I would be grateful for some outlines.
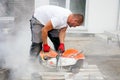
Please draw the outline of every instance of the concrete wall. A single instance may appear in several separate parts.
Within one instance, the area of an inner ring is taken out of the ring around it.
[[[30,31],[30,25],[29,27],[25,25],[29,24],[29,20],[30,20],[34,11],[34,7],[35,9],[34,4],[35,6],[34,1],[36,0],[0,0],[0,39],[1,39],[5,38],[7,34],[11,35],[11,33],[15,35],[15,33],[16,35],[18,31],[22,31],[26,29]],[[20,29],[22,28],[23,30]],[[3,37],[4,35],[5,37]],[[1,38],[2,36],[3,38]]]
[[[118,26],[117,24],[118,27],[117,28],[120,32],[120,0],[119,1],[119,6],[118,11],[119,9],[118,14]]]
[[[17,22],[18,20],[18,23],[22,21],[26,21],[26,20],[30,19],[34,11],[34,0],[14,0],[13,6],[14,4],[14,8],[15,18]]]
[[[14,5],[11,5],[11,1],[13,3],[14,0],[0,0],[0,17],[9,16],[13,16]]]
[[[89,1],[88,4],[88,15],[85,15],[88,17],[87,26],[88,32],[95,33],[101,33],[105,31],[105,30],[109,31],[113,31],[116,30],[117,24],[117,19],[118,15],[117,17],[118,12],[118,8],[119,0],[86,0]]]
[[[48,5],[49,4],[49,0],[35,0],[35,8],[36,8],[43,5]]]

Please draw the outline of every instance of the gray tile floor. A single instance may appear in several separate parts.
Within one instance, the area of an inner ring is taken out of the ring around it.
[[[120,80],[120,49],[115,41],[108,44],[107,41],[95,35],[96,36],[89,36],[75,35],[77,34],[70,36],[72,35],[68,34],[66,36],[65,43],[65,47],[66,49],[73,48],[79,50],[83,50],[86,57],[85,61],[87,62],[88,66],[97,66],[92,68],[92,69],[99,70],[100,74],[101,73],[104,80]],[[15,79],[24,80],[29,80],[28,77],[30,78],[31,74],[31,73],[42,70],[41,69],[41,66],[36,62],[31,62],[29,56],[29,51],[31,43],[31,36],[30,29],[28,28],[26,28],[26,31],[24,28],[20,28],[22,29],[16,34],[12,34],[0,35],[2,36],[0,39],[0,49],[1,67],[8,68],[13,72],[11,76]],[[19,79],[22,77],[24,77],[24,79]],[[93,79],[96,80],[101,80],[99,79]],[[83,73],[87,70],[87,69],[83,72]],[[85,80],[89,80],[91,79],[87,79]],[[85,68],[81,69],[84,70],[84,69]],[[85,73],[86,75],[87,73],[87,72]]]
[[[113,43],[112,41],[108,44],[106,40],[103,39],[98,36],[92,37],[79,37],[78,39],[78,35],[77,37],[67,37],[66,40],[66,48],[74,48],[79,50],[81,49],[83,50],[86,57],[86,61],[87,61],[89,65],[96,65],[100,71],[103,75],[104,80],[118,80],[120,79],[119,75],[120,77],[120,61],[119,63],[120,59],[120,49],[117,43],[117,42],[114,41]]]

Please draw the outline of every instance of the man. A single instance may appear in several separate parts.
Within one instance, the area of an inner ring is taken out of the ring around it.
[[[36,9],[33,16],[32,17],[30,21],[31,26],[32,38],[32,43],[31,47],[30,52],[31,55],[35,55],[37,56],[42,49],[45,52],[49,52],[50,48],[50,46],[49,46],[47,41],[47,37],[49,37],[53,44],[56,51],[58,51],[58,50],[62,52],[64,52],[65,48],[64,44],[64,40],[67,27],[70,26],[68,27],[73,27],[80,26],[83,22],[83,16],[79,14],[71,14],[73,13],[69,10],[61,7],[50,5],[45,5],[47,6],[43,6]]]

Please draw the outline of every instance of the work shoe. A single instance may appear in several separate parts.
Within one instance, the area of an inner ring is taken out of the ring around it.
[[[39,56],[40,50],[42,50],[42,43],[32,43],[30,50],[30,55],[32,56],[36,56],[37,58],[38,54]]]

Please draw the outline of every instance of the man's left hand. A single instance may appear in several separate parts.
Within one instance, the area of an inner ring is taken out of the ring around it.
[[[59,50],[62,54],[65,50],[64,45],[64,43],[60,43],[59,47],[58,48],[58,52]]]

